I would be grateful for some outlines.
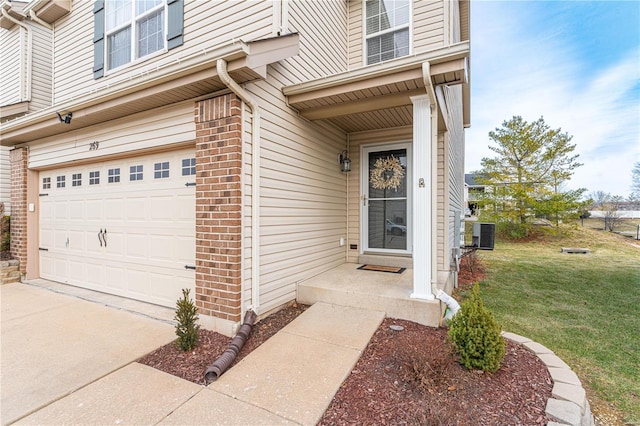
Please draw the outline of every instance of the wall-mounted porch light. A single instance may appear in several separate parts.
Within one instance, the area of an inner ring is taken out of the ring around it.
[[[340,168],[341,172],[350,172],[351,170],[351,161],[348,157],[348,152],[349,151],[345,150],[339,154],[339,160]]]

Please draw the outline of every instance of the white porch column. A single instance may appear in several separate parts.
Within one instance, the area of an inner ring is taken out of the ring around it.
[[[432,219],[433,215],[432,208],[432,151],[431,106],[430,97],[426,94],[418,96],[410,97],[413,104],[413,165],[414,175],[411,184],[413,199],[413,273],[413,291],[410,298],[434,300],[431,283],[433,275],[432,266],[432,237]]]

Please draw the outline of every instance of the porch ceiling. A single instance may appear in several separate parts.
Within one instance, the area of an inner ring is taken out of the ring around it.
[[[297,33],[286,36],[246,43],[235,42],[189,61],[176,61],[175,64],[155,72],[139,73],[136,78],[112,86],[105,80],[106,85],[102,90],[58,104],[41,111],[1,123],[0,144],[6,146],[16,145],[106,122],[134,114],[179,102],[210,95],[227,89],[219,78],[215,66],[217,59],[227,59],[229,75],[240,84],[266,77],[266,65],[297,54],[299,39]],[[70,124],[60,123],[56,111],[63,115],[69,112],[73,114]]]
[[[412,125],[412,103],[410,97],[427,93],[423,74],[422,63],[430,62],[430,76],[432,85],[441,85],[468,84],[467,76],[468,68],[468,41],[445,48],[347,72],[330,77],[286,87],[282,90],[288,98],[289,105],[299,111],[300,115],[310,120],[324,120],[349,132],[380,129],[390,127]],[[444,120],[440,117],[439,127],[445,128]]]

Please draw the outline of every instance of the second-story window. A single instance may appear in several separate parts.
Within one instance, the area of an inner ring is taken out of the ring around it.
[[[165,14],[166,0],[107,0],[105,4],[106,28],[106,56],[107,70],[116,68],[165,48]]]
[[[366,0],[365,4],[366,14],[366,42],[365,51],[367,64],[372,64],[408,55],[410,51],[410,19],[411,11],[410,0]]]

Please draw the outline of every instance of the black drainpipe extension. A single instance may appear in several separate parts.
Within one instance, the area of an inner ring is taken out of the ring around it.
[[[207,385],[217,380],[229,367],[233,362],[242,348],[249,336],[251,332],[254,322],[257,317],[256,313],[252,310],[248,310],[245,315],[244,322],[231,342],[228,348],[209,366],[205,372],[205,382]]]

